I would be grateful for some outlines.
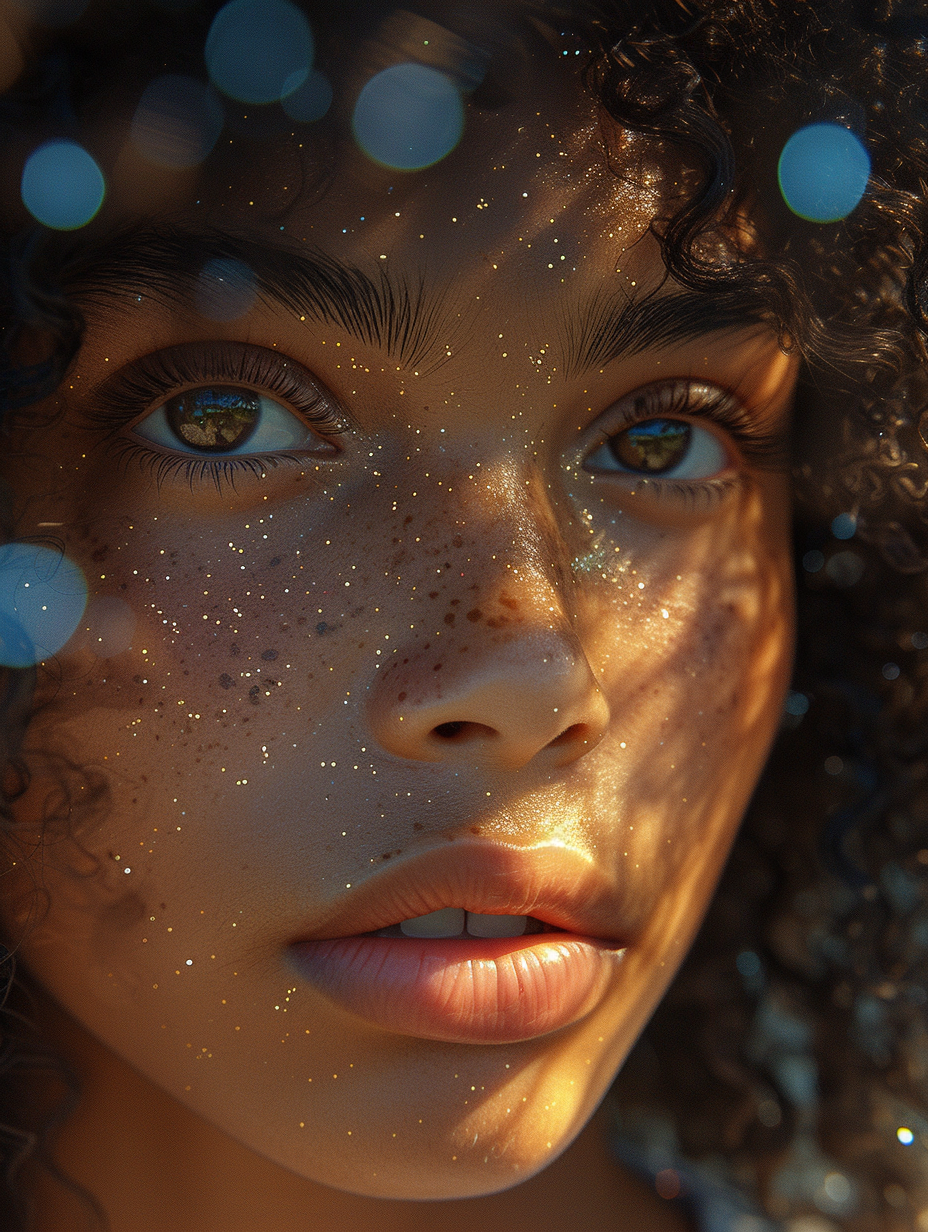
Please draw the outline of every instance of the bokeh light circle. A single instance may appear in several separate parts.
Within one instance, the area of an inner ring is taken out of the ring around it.
[[[322,118],[329,110],[333,97],[333,90],[328,78],[314,68],[299,88],[282,100],[283,110],[295,121],[307,123],[314,122]]]
[[[157,78],[146,87],[132,120],[131,135],[134,144],[149,161],[165,166],[181,168],[195,166],[203,162],[212,150],[222,130],[224,119],[223,107],[213,92],[205,83],[188,76],[169,74]]]
[[[314,41],[308,21],[302,12],[288,0],[231,0],[219,12],[213,21],[206,41],[205,56],[210,77],[214,85],[230,97],[244,103],[257,104],[276,102],[297,90],[306,80],[311,70],[314,51]]]
[[[60,140],[46,143],[34,151],[26,161],[22,175],[21,194],[24,205],[35,218],[49,228],[60,230],[73,230],[88,224],[99,210],[105,196],[105,182],[103,174],[93,157],[81,146],[71,141]]]
[[[859,203],[867,186],[870,170],[870,158],[861,140],[847,128],[833,123],[818,123],[801,128],[791,136],[784,146],[778,165],[779,184],[785,202],[794,213],[805,220],[822,223],[838,221],[848,216]]]
[[[87,602],[87,586],[82,570],[59,551],[41,545],[27,544],[5,544],[0,547],[0,663],[12,667],[28,667],[58,652],[73,635],[81,621]]]
[[[429,166],[446,156],[457,144],[463,132],[464,108],[460,90],[447,75],[431,67],[416,63],[401,63],[384,69],[369,80],[360,92],[353,114],[353,131],[357,143],[371,159],[389,168],[413,170]]]

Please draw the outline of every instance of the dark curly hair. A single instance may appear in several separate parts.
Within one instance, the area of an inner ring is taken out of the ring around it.
[[[796,437],[797,543],[800,649],[783,731],[697,945],[617,1083],[616,1114],[623,1133],[657,1132],[748,1186],[775,1219],[807,1215],[854,1232],[905,1232],[928,1227],[928,1054],[925,1023],[928,939],[928,524],[928,415],[924,372],[928,298],[928,8],[893,0],[651,0],[516,4],[520,15],[570,38],[583,57],[587,84],[611,124],[674,156],[680,188],[671,212],[652,223],[671,277],[769,322],[803,362]],[[173,13],[142,1],[93,5],[85,18],[41,40],[32,67],[7,96],[0,117],[11,165],[48,123],[73,123],[100,108],[115,58],[130,56],[179,69],[196,65],[216,2]],[[13,208],[7,224],[8,253],[1,290],[6,327],[0,354],[0,409],[13,417],[55,388],[80,345],[82,323],[61,281],[71,244],[32,228]],[[840,124],[860,136],[872,160],[867,194],[847,218],[827,225],[802,221],[786,207],[777,180],[778,155],[792,132],[816,120]],[[338,54],[340,22],[374,23],[391,5],[372,3],[310,7],[324,56]],[[0,1051],[0,1124],[15,1125],[16,1076],[31,1057],[24,1044]],[[8,701],[4,820],[20,782],[16,751],[23,716],[21,680]],[[12,1196],[15,1165],[33,1140],[0,1128],[0,1150]],[[26,1226],[10,1204],[4,1227]],[[23,363],[23,338],[34,341]]]

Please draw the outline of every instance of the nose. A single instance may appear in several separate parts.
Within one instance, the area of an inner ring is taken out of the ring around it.
[[[387,752],[411,760],[460,762],[513,770],[533,761],[547,769],[564,766],[583,756],[601,741],[609,722],[609,708],[569,618],[557,600],[557,589],[549,584],[540,604],[537,581],[530,587],[535,602],[519,602],[510,572],[499,597],[484,592],[479,602],[439,636],[419,642],[407,640],[378,673],[368,697],[368,720],[372,736]]]
[[[369,709],[372,733],[383,749],[400,757],[424,761],[461,760],[507,769],[516,769],[535,759],[549,768],[567,765],[598,744],[608,726],[608,706],[585,657],[566,642],[556,645],[556,638],[526,638],[485,649],[473,645],[411,656],[393,672],[386,671],[376,682]]]

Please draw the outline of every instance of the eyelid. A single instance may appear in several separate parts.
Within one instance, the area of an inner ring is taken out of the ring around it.
[[[640,387],[619,399],[604,411],[594,423],[595,436],[585,449],[586,459],[612,436],[635,424],[651,418],[677,418],[719,430],[718,435],[728,454],[732,469],[740,462],[757,469],[784,470],[789,464],[788,442],[783,432],[768,431],[761,417],[732,392],[711,382],[688,378],[670,379]]]
[[[220,342],[212,343],[188,343],[162,349],[130,362],[92,391],[90,419],[113,433],[132,427],[185,391],[212,385],[239,386],[278,400],[330,444],[337,444],[333,439],[351,434],[355,430],[331,394],[319,380],[290,357],[267,348],[242,343]]]

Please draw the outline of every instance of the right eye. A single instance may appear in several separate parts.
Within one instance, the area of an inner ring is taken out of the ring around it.
[[[682,480],[709,479],[725,470],[729,462],[726,451],[719,438],[707,429],[687,420],[655,417],[637,422],[611,435],[586,461],[587,469],[600,472],[615,472]]]
[[[131,430],[136,436],[161,447],[195,455],[237,455],[311,449],[315,452],[334,451],[334,447],[323,440],[294,414],[272,398],[243,387],[228,385],[211,385],[188,390],[171,398],[133,426]]]

